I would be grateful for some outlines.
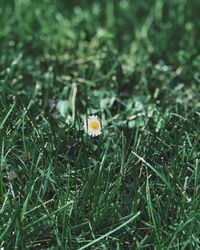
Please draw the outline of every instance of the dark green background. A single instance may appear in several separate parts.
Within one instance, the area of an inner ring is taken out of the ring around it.
[[[74,1],[44,0],[0,0],[0,139],[1,143],[0,172],[0,247],[7,249],[79,249],[91,243],[87,249],[200,249],[200,227],[199,218],[200,197],[199,193],[200,103],[200,0],[141,0]],[[83,132],[83,119],[89,114],[98,114],[104,125],[101,137],[92,139]],[[127,224],[125,222],[139,212],[138,216]],[[92,242],[102,236],[99,241]],[[118,229],[124,223],[123,227]]]

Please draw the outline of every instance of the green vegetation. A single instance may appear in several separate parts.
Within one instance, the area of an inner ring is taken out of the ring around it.
[[[200,0],[117,0],[81,0],[77,1],[61,0],[0,0],[0,142],[0,249],[80,249],[117,250],[154,249],[159,250],[182,249],[200,249],[200,76],[200,20],[199,16]],[[104,127],[102,135],[93,139],[83,131],[83,121],[89,114],[95,114],[101,117]]]

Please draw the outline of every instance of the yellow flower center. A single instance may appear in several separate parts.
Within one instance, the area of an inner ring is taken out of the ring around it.
[[[94,130],[98,130],[100,128],[100,124],[99,121],[90,121],[89,124],[90,128],[92,128]]]

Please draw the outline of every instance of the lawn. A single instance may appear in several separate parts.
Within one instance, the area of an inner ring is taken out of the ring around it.
[[[0,177],[0,249],[5,250],[19,249],[126,250],[152,249],[159,250],[193,250],[200,249],[200,16],[200,0],[77,0],[0,0]],[[84,121],[91,115],[97,115],[102,123],[102,134],[93,138],[84,129]]]

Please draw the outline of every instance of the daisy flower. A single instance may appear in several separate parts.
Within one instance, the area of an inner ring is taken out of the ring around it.
[[[90,116],[88,116],[84,122],[84,128],[86,132],[89,135],[93,137],[98,136],[101,134],[101,130],[102,128],[100,120],[98,116],[94,115]]]

